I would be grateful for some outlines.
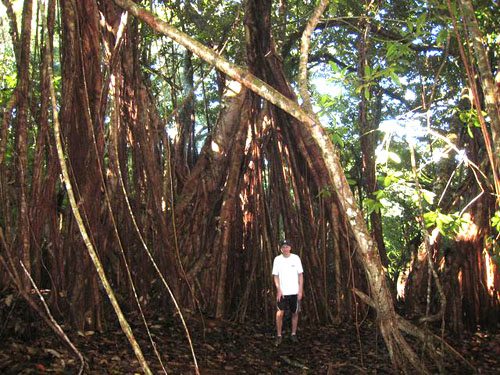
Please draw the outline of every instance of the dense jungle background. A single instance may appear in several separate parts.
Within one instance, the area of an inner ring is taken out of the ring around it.
[[[0,373],[169,373],[494,373],[500,369],[500,275],[500,7],[497,0],[312,1],[306,0],[142,0],[1,0],[0,15]],[[282,239],[287,238],[304,265],[305,285],[298,344],[273,348],[275,294],[270,271]]]

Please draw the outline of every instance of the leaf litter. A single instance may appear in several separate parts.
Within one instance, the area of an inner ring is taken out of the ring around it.
[[[223,320],[205,319],[192,315],[188,322],[201,374],[354,374],[389,374],[393,372],[387,351],[374,323],[365,321],[358,331],[352,323],[319,327],[302,321],[298,331],[299,343],[292,343],[288,332],[284,331],[284,340],[278,348],[274,347],[274,326],[272,322],[249,322],[242,324]],[[40,323],[39,327],[31,335],[16,335],[6,330],[0,333],[0,374],[75,374],[79,364],[72,351],[62,344],[49,330]],[[67,331],[68,336],[82,353],[87,363],[86,374],[132,374],[141,373],[141,369],[121,330],[117,327],[110,327],[103,333],[91,331]],[[149,316],[148,321],[163,362],[169,374],[185,374],[194,373],[194,366],[184,331],[175,317]],[[461,340],[449,339],[458,351],[476,367],[477,373],[494,374],[500,369],[500,334],[479,332]],[[162,369],[151,348],[151,344],[138,319],[130,316],[130,322],[154,374],[161,373]],[[448,373],[474,373],[457,363],[445,363],[444,367]]]

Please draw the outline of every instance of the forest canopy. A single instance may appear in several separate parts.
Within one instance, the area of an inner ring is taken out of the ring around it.
[[[303,261],[306,278],[303,320],[312,325],[357,323],[367,315],[376,320],[395,368],[405,371],[429,371],[404,336],[438,345],[428,330],[444,330],[459,337],[478,328],[498,329],[500,295],[500,12],[496,1],[286,1],[244,0],[240,1],[2,0],[0,7],[0,244],[0,305],[15,292],[56,331],[58,322],[81,331],[105,331],[109,321],[118,321],[146,374],[149,370],[128,321],[134,313],[142,316],[147,329],[147,312],[156,309],[180,318],[178,322],[188,333],[184,313],[239,322],[262,320],[272,325],[275,307],[271,268],[281,240],[288,238]],[[44,290],[47,312],[35,291]],[[434,358],[430,346],[422,354]]]

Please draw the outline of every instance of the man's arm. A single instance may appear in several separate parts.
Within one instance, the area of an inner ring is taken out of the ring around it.
[[[304,283],[303,273],[301,273],[298,275],[299,281],[299,285],[298,300],[301,300],[303,296],[303,281]]]
[[[273,275],[274,283],[276,287],[277,293],[277,301],[281,301],[280,300],[282,296],[282,292],[280,286],[280,284],[279,275]]]

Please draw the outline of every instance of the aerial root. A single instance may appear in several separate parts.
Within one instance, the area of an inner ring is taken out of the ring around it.
[[[395,320],[389,317],[387,318],[379,317],[379,326],[387,346],[392,361],[399,370],[409,374],[415,370],[423,374],[429,374],[428,370],[402,335],[401,332],[409,335],[415,338],[422,343],[425,353],[432,361],[436,366],[441,367],[443,357],[445,353],[450,354],[474,370],[473,365],[443,339],[428,330],[418,327],[397,314]],[[354,288],[353,290],[361,300],[378,311],[375,303],[372,298],[359,290]]]
[[[397,314],[398,324],[398,328],[405,333],[414,337],[425,344],[426,351],[431,357],[435,358],[442,357],[446,353],[450,354],[457,359],[467,365],[470,369],[475,370],[474,366],[455,349],[442,338],[428,330],[425,330],[416,326],[412,323]],[[443,349],[443,351],[439,351],[440,345]]]
[[[379,320],[379,327],[386,343],[389,353],[394,365],[398,371],[402,371],[404,373],[412,373],[416,371],[421,374],[429,374],[429,372],[425,365],[402,335],[398,324],[392,319],[392,318]]]

